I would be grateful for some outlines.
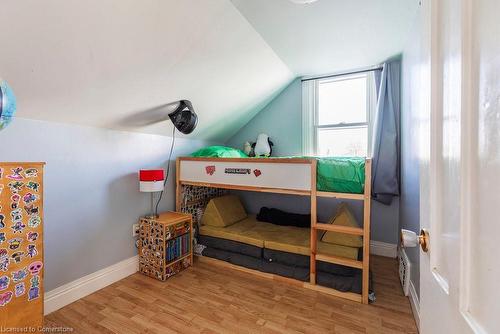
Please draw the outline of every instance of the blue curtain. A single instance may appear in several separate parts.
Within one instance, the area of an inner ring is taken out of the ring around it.
[[[383,66],[382,72],[378,71],[375,74],[375,83],[377,88],[377,105],[373,130],[372,151],[372,198],[384,204],[390,205],[394,196],[399,196],[400,172],[400,87],[401,59],[394,59],[386,62]]]

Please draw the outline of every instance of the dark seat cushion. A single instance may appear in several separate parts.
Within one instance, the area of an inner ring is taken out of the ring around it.
[[[276,262],[271,262],[266,260],[213,248],[208,247],[203,250],[202,255],[224,261],[251,269],[274,274],[285,277],[287,277],[306,282],[309,281],[309,269],[295,265],[288,265]],[[356,273],[352,276],[345,276],[318,271],[316,276],[317,282],[320,285],[333,288],[339,291],[361,293],[362,281],[361,273]],[[371,279],[370,286],[371,288]]]
[[[304,227],[306,228],[311,226],[311,214],[298,214],[286,212],[275,208],[262,207],[258,215],[257,216],[257,220],[264,222],[268,222],[276,225],[289,226]]]
[[[310,257],[308,256],[269,249],[265,248],[263,251],[263,258],[268,262],[272,262],[282,264],[289,266],[295,266],[305,268],[309,272],[310,261]],[[317,261],[317,271],[327,273],[333,274],[341,276],[353,276],[359,274],[361,271],[358,269],[340,265],[325,262],[321,261]]]
[[[211,248],[218,249],[231,252],[253,257],[256,258],[261,259],[263,250],[262,248],[240,242],[208,236],[200,235],[198,238],[198,243]]]

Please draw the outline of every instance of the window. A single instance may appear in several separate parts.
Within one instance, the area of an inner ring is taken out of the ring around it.
[[[306,121],[308,129],[304,129],[304,135],[311,138],[303,138],[306,143],[305,152],[320,156],[357,156],[364,157],[370,155],[371,119],[375,105],[373,78],[370,72],[361,74],[314,80],[310,82],[304,81],[305,113],[309,114],[309,122]]]

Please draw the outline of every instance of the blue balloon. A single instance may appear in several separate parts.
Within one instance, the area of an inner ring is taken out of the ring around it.
[[[16,109],[16,99],[14,94],[12,90],[9,85],[5,81],[0,79],[0,130],[6,127],[12,120],[14,116]]]

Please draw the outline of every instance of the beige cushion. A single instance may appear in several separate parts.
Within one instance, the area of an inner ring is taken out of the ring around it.
[[[264,247],[270,249],[309,256],[310,252],[310,228],[303,228],[287,226],[278,226],[267,223],[267,224],[282,229],[274,233],[270,231],[261,233],[265,238]]]
[[[354,247],[363,247],[362,237],[360,236],[330,231],[325,232],[321,238],[321,241],[324,242],[343,246]],[[328,222],[330,224],[353,227],[359,227],[359,225],[345,203],[342,203],[337,211],[336,215]]]
[[[215,198],[209,201],[202,218],[202,225],[220,227],[229,226],[248,217],[247,214],[238,197],[233,195],[224,196]]]
[[[259,247],[309,256],[310,254],[310,229],[287,226],[279,226],[264,222],[257,221],[255,216],[249,216],[243,220],[226,227],[219,227],[202,225],[199,232],[202,235],[240,242]],[[358,248],[332,244],[324,242],[318,240],[317,249],[318,253],[358,260]]]
[[[318,241],[317,246],[317,254],[323,254],[347,258],[354,260],[358,260],[358,256],[359,248],[339,245]]]
[[[279,233],[268,233],[264,242],[264,247],[270,249],[308,256],[310,255],[310,228],[292,228],[292,230],[286,231]],[[351,247],[339,245],[323,242],[318,240],[317,245],[317,253],[347,258],[357,260],[359,249],[355,247]],[[291,228],[287,226],[279,226],[285,228]]]
[[[260,238],[255,233],[251,233],[253,228],[255,227],[258,222],[254,217],[249,217],[238,222],[226,227],[220,227],[205,225],[200,226],[199,234],[201,235],[235,241],[244,243],[258,247],[263,248],[264,246],[264,241]]]

